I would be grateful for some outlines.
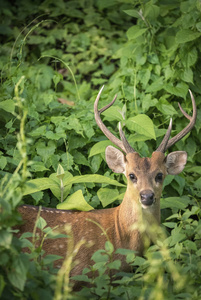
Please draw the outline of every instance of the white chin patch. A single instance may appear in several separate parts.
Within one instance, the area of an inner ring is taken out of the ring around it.
[[[144,209],[148,209],[153,207],[156,201],[156,199],[154,199],[153,203],[150,205],[146,205],[142,204],[140,198],[139,201],[141,205],[142,208]]]

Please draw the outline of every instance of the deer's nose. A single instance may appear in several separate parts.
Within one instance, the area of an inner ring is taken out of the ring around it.
[[[142,204],[146,206],[149,206],[153,204],[155,200],[154,193],[150,190],[144,190],[140,192],[140,195],[141,199],[140,199]]]

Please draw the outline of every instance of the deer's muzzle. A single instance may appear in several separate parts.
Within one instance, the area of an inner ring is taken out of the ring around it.
[[[151,206],[155,201],[155,193],[154,195],[153,191],[149,190],[144,190],[140,192],[140,201],[142,205],[147,206]]]

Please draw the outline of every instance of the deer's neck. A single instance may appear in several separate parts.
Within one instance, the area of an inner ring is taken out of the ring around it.
[[[142,208],[141,204],[140,204],[138,195],[131,192],[127,189],[123,200],[117,212],[118,215],[117,220],[118,231],[120,232],[120,236],[124,237],[124,241],[128,236],[128,244],[129,242],[128,248],[132,249],[132,245],[136,245],[136,241],[138,240],[139,249],[133,249],[140,252],[143,250],[143,235],[149,236],[151,235],[150,230],[156,230],[156,226],[160,223],[160,202],[158,201],[151,207],[145,208],[147,209]]]

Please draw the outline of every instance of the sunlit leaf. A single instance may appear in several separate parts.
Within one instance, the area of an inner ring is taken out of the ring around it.
[[[138,133],[146,136],[150,138],[151,139],[156,139],[153,123],[152,120],[146,115],[142,114],[129,118],[126,122],[126,126],[131,130]]]
[[[58,204],[57,207],[58,209],[71,210],[88,211],[93,209],[93,207],[88,204],[85,200],[84,198],[81,190],[79,190],[77,191],[71,195],[64,201],[63,202]]]

